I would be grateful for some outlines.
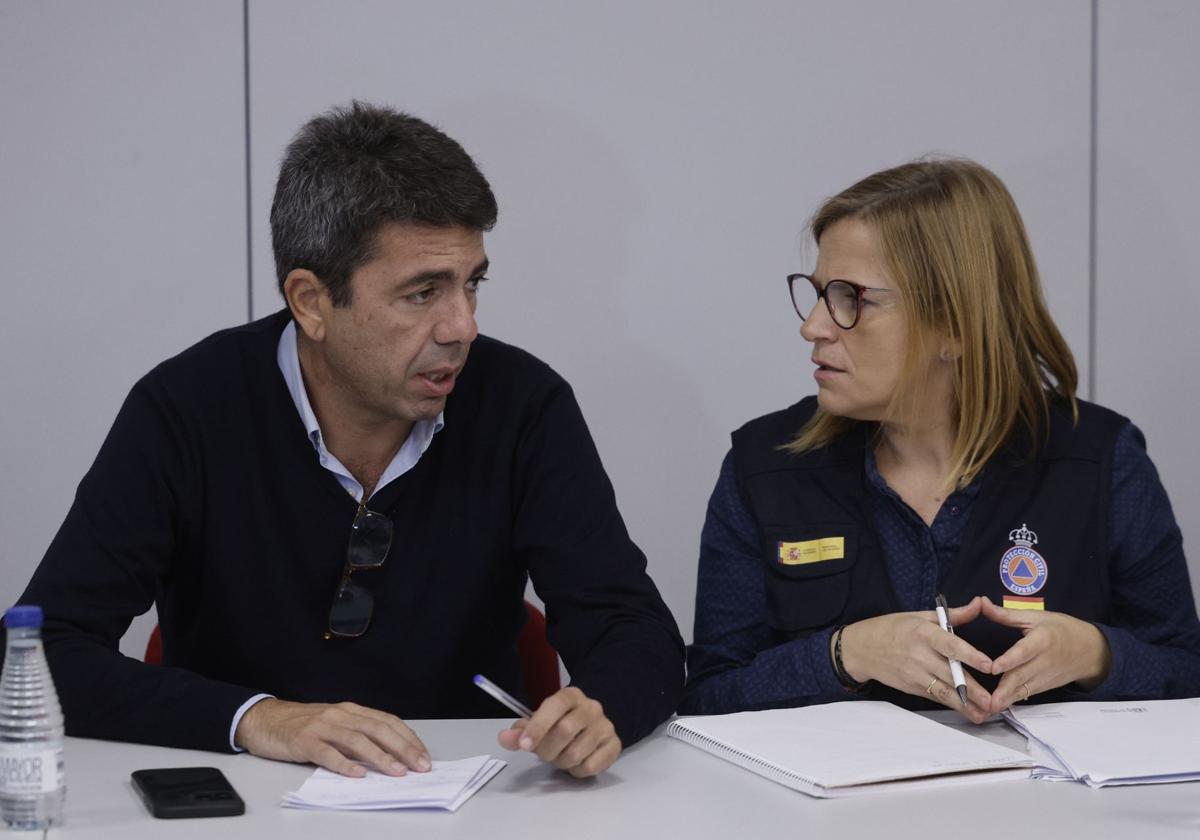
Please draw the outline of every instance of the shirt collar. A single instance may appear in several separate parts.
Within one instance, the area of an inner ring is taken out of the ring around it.
[[[305,427],[306,433],[315,447],[320,447],[321,435],[319,424],[312,409],[303,380],[298,355],[298,346],[295,322],[290,320],[282,333],[277,350],[277,362],[295,406]]]
[[[300,366],[295,322],[290,320],[281,334],[277,349],[277,363],[294,404],[300,416],[308,437],[319,457],[321,465],[337,475],[341,484],[361,501],[362,489],[350,473],[325,446],[319,424],[308,397]],[[444,427],[444,412],[439,412],[435,419],[418,420],[409,435],[380,479],[377,490],[410,468],[429,446],[434,435]]]

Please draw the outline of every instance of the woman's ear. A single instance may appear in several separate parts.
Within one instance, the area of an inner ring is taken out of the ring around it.
[[[960,338],[956,337],[946,337],[941,340],[939,352],[939,359],[944,362],[958,361],[962,354],[962,343]]]

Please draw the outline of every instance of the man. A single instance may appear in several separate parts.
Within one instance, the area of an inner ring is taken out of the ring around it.
[[[503,747],[528,750],[581,778],[599,773],[671,713],[682,689],[683,642],[618,514],[611,489],[569,386],[544,364],[518,349],[478,335],[473,312],[488,266],[483,240],[498,212],[488,183],[459,144],[417,118],[357,103],[310,120],[287,148],[270,217],[277,272],[286,311],[214,335],[153,370],[134,387],[23,599],[45,609],[47,649],[70,734],[205,749],[244,749],[269,758],[312,762],[348,775],[429,769],[430,753],[402,718],[505,716],[503,708],[471,684],[477,672],[520,694],[516,640],[525,618],[523,595],[528,575],[547,607],[549,634],[573,681],[499,738]],[[155,667],[119,656],[117,645],[129,621],[157,602],[166,663]]]

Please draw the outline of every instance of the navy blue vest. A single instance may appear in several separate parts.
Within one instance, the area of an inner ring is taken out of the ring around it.
[[[1008,598],[1091,621],[1107,622],[1110,610],[1107,546],[1112,452],[1118,432],[1129,421],[1107,409],[1081,401],[1079,424],[1074,427],[1067,407],[1052,408],[1048,437],[1032,457],[1028,440],[1016,439],[991,460],[982,473],[980,492],[973,502],[960,553],[944,579],[943,590],[950,604],[966,603],[976,595],[985,595],[998,605]],[[870,443],[866,430],[853,431],[827,447],[798,456],[782,450],[815,411],[816,397],[809,397],[787,409],[751,421],[733,434],[734,468],[739,489],[759,528],[768,606],[767,622],[782,642],[825,629],[900,610],[887,570],[869,504],[864,449]],[[1020,638],[1019,632],[981,619],[956,629],[960,636],[992,658],[999,656]],[[940,708],[928,701],[876,685],[869,690],[872,699],[887,699],[909,708]],[[999,678],[974,672],[976,679],[990,691]],[[817,557],[823,549],[829,559],[798,563],[798,552]],[[1063,698],[1061,692],[1039,694],[1041,703]]]

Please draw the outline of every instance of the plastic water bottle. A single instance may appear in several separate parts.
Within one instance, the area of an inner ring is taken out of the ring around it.
[[[41,830],[62,824],[65,789],[63,756],[64,732],[63,716],[41,642],[42,610],[36,606],[16,606],[6,611],[4,618],[7,634],[7,647],[0,684],[0,809],[5,823],[10,829]]]

